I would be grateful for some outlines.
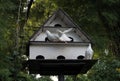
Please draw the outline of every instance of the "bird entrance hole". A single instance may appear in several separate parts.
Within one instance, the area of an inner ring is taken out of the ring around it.
[[[61,55],[56,58],[58,59],[65,59],[65,57]]]
[[[45,42],[48,42],[49,40],[47,36],[45,39]]]
[[[56,27],[62,27],[62,25],[58,24],[53,25]]]
[[[84,59],[85,57],[81,55],[76,58],[78,59]]]
[[[73,42],[75,40],[71,37],[68,37],[72,40],[69,42]]]
[[[45,59],[44,56],[40,55],[39,55],[35,58],[38,59]]]

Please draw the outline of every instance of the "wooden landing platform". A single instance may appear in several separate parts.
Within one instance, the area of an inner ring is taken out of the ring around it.
[[[48,59],[42,60],[38,60],[34,59],[36,60],[28,60],[28,62],[27,62],[30,73],[30,74],[34,74],[49,75],[71,75],[84,74],[98,61],[96,60],[75,60],[69,59],[65,60],[67,59],[63,60],[52,60]]]

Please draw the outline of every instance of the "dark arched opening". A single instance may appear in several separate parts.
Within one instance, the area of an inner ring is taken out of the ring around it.
[[[68,37],[72,40],[69,42],[73,42],[75,40],[71,37]]]
[[[58,59],[65,59],[65,57],[61,55],[56,58]]]
[[[40,55],[39,55],[35,57],[37,58],[35,59],[45,59],[44,56]]]
[[[81,55],[76,58],[78,59],[84,59],[85,57]]]
[[[58,24],[53,25],[56,27],[62,27],[62,25]]]
[[[45,39],[45,42],[48,42],[49,40],[47,36]]]

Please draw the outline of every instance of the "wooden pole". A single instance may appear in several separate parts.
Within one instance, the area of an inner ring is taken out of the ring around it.
[[[64,81],[64,75],[58,75],[58,81]]]

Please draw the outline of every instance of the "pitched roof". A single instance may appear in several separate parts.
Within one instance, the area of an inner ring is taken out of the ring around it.
[[[65,25],[67,26],[65,27],[76,27],[78,25],[75,23],[74,22],[71,18],[66,12],[61,9],[58,9],[58,10],[54,12],[51,16],[52,17],[49,17],[47,21],[42,25],[45,26],[49,26],[56,20],[60,21]],[[63,27],[64,27],[64,26],[63,25]]]
[[[62,24],[62,27],[61,28],[67,27],[71,27],[76,28],[76,29],[79,33],[81,37],[89,42],[91,42],[91,40],[89,36],[83,31],[82,30],[71,18],[64,10],[60,9],[59,9],[53,13],[46,21],[36,33],[35,31],[35,35],[34,33],[30,40],[31,41],[35,40],[36,38],[40,33],[41,31],[42,33],[42,29],[48,27],[55,28],[55,24]]]

